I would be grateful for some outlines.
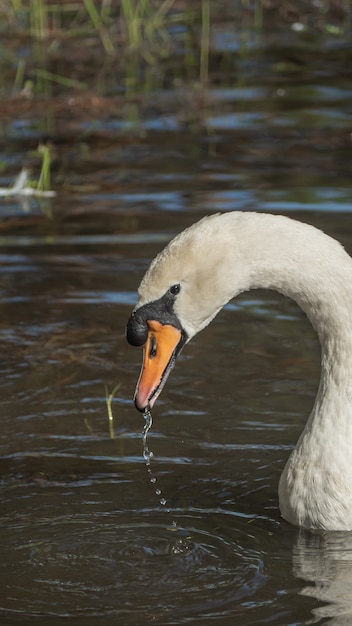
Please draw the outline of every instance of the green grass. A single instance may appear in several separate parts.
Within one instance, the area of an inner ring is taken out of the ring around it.
[[[227,64],[229,78],[238,85],[241,81],[242,61],[252,53],[249,44],[253,34],[264,31],[266,10],[263,0],[237,0],[237,5],[231,0],[220,4],[207,0],[194,0],[186,3],[182,0],[68,0],[61,2],[53,0],[1,0],[0,5],[0,61],[2,94],[15,93],[33,99],[39,95],[51,98],[58,94],[66,96],[86,90],[103,97],[108,93],[125,97],[128,125],[137,129],[141,111],[140,104],[143,97],[165,88],[186,87],[194,94],[209,86],[212,33],[213,24],[225,22],[227,10],[241,46],[239,51],[221,52],[221,72]],[[352,11],[350,0],[341,0],[341,18],[339,23],[330,24],[332,3],[326,0],[320,6],[309,10],[316,12],[316,26],[329,35],[343,35],[344,29],[351,28]],[[66,62],[68,49],[73,62]]]
[[[105,23],[108,21],[109,15],[107,8],[106,3],[104,3],[100,13],[93,0],[84,0],[84,5],[87,12],[89,16],[94,30],[99,33],[100,38],[105,51],[108,54],[112,54],[115,50],[115,46],[111,35]],[[105,5],[105,11],[103,10]]]
[[[209,47],[210,25],[210,0],[203,0],[202,5],[201,35],[200,63],[200,81],[203,85],[208,82],[209,62]]]
[[[42,159],[41,169],[39,178],[37,183],[36,188],[39,192],[47,191],[50,190],[51,182],[51,156],[50,147],[44,144],[40,144],[37,150]]]
[[[27,37],[28,47],[32,49],[32,53],[26,56],[26,60],[17,57],[15,52],[12,60],[17,62],[17,69],[13,84],[18,90],[27,81],[29,73],[34,81],[34,93],[48,93],[44,82],[52,82],[70,88],[83,81],[71,77],[72,65],[68,64],[67,73],[61,73],[50,67],[52,60],[65,47],[66,43],[78,38],[92,38],[96,41],[100,41],[102,63],[104,68],[104,55],[112,58],[117,74],[121,74],[123,84],[131,85],[131,67],[133,66],[134,80],[147,74],[151,86],[150,76],[160,73],[170,57],[174,52],[187,46],[188,61],[191,54],[194,61],[188,66],[201,67],[198,78],[202,82],[206,80],[208,64],[210,20],[210,0],[201,0],[191,9],[179,8],[177,0],[120,0],[119,2],[91,0],[78,0],[74,2],[49,2],[45,0],[32,0],[28,3],[23,0],[4,0],[0,5],[0,33],[2,24],[8,23],[13,33],[12,41],[16,39],[16,34]],[[191,51],[189,33],[197,29],[200,22],[204,22],[201,26],[201,54],[196,37],[192,37],[193,45]]]
[[[120,386],[119,382],[113,389],[112,392],[109,393],[107,386],[105,386],[105,399],[107,407],[108,416],[109,430],[110,439],[114,439],[115,438],[114,429],[114,418],[112,410],[112,403],[115,396]]]

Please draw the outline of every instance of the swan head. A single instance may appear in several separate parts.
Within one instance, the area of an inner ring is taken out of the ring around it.
[[[191,253],[184,254],[185,247],[170,245],[156,257],[144,277],[138,290],[138,302],[127,324],[126,331],[126,339],[132,346],[143,346],[142,366],[134,397],[135,406],[141,413],[151,409],[160,393],[174,365],[178,355],[187,341],[199,330],[201,325],[195,304],[198,295],[191,290],[196,288],[194,257]]]
[[[244,285],[237,279],[237,286],[232,276],[236,252],[232,256],[232,264],[226,263],[226,257],[223,253],[223,246],[228,235],[224,223],[225,216],[218,215],[205,218],[184,231],[172,240],[164,250],[153,260],[142,281],[138,290],[138,302],[127,324],[126,333],[127,342],[135,346],[143,346],[143,363],[136,389],[134,400],[137,409],[144,412],[151,409],[160,393],[181,349],[194,335],[207,326],[228,300],[243,289]]]
[[[143,346],[143,363],[136,389],[134,400],[136,408],[144,413],[151,409],[161,391],[181,349],[186,342],[188,337],[180,322],[174,309],[176,298],[180,290],[180,283],[175,283],[159,298],[138,307],[134,310],[127,324],[126,335],[127,341],[133,346]]]

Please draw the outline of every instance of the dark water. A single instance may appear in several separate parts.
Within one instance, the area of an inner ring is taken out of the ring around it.
[[[53,214],[52,220],[42,215],[43,201],[0,198],[0,279],[1,411],[0,624],[65,624],[80,626],[159,624],[352,624],[352,536],[347,533],[315,535],[297,530],[281,520],[277,500],[278,477],[312,407],[319,377],[319,346],[310,325],[294,304],[273,293],[251,292],[232,303],[184,351],[153,412],[154,423],[148,437],[153,483],[143,457],[143,417],[134,410],[132,399],[142,353],[126,344],[123,329],[136,299],[136,288],[150,261],[171,236],[205,214],[223,210],[248,209],[282,212],[317,225],[338,238],[352,253],[351,184],[351,57],[348,39],[318,36],[307,43],[286,24],[278,36],[267,32],[244,66],[244,84],[213,86],[197,94],[177,88],[159,93],[131,133],[123,120],[107,118],[89,128],[89,151],[82,150],[86,121],[67,119],[58,136],[58,164],[53,184],[58,195],[44,206]],[[2,161],[11,163],[14,173],[39,131],[37,116],[10,122],[0,149]],[[114,438],[110,437],[105,386],[110,393],[119,384],[113,404]],[[213,46],[236,48],[236,42],[223,30]],[[185,120],[185,106],[197,113],[192,129]],[[11,183],[11,171],[1,178],[2,186]]]

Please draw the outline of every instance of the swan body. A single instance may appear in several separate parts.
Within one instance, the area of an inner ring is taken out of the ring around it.
[[[321,345],[321,379],[314,406],[296,446],[288,460],[279,482],[279,503],[282,516],[294,525],[310,529],[352,530],[352,260],[339,243],[314,227],[282,216],[247,212],[234,212],[206,217],[175,237],[152,262],[140,285],[138,302],[127,325],[126,337],[131,344],[144,346],[143,364],[136,390],[135,403],[138,410],[145,412],[153,406],[183,345],[208,324],[228,301],[242,292],[254,288],[273,289],[295,300],[308,316],[319,337]]]

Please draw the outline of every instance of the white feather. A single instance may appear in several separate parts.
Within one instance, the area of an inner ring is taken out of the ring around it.
[[[279,486],[279,500],[282,516],[293,524],[307,528],[338,530],[352,530],[352,260],[339,243],[314,227],[282,216],[253,213],[234,212],[205,218],[177,236],[152,263],[140,286],[138,306],[160,298],[172,284],[181,283],[181,289],[175,304],[175,312],[190,338],[206,326],[229,300],[243,291],[253,288],[274,289],[295,300],[306,313],[319,336],[322,350],[322,367],[320,384],[314,407],[301,436],[283,471]]]

